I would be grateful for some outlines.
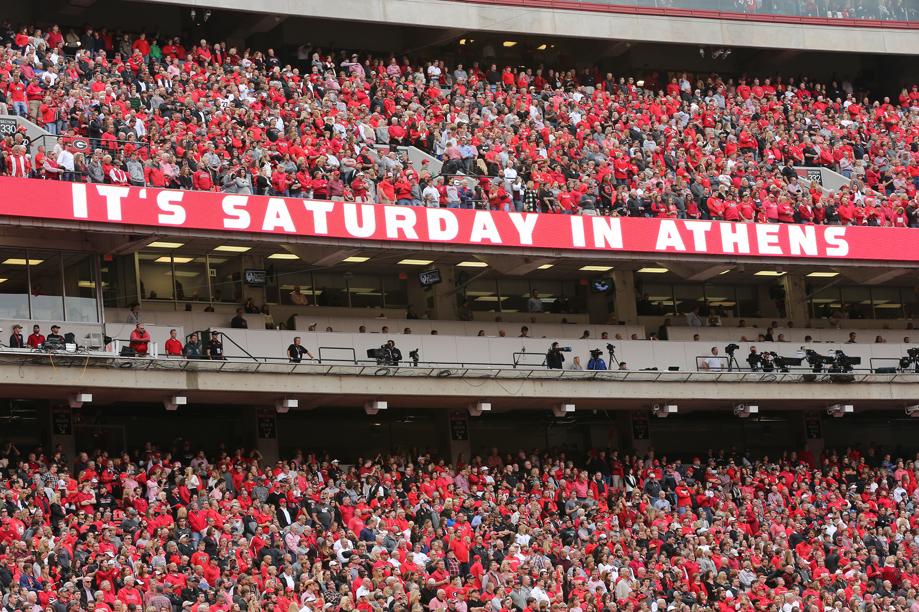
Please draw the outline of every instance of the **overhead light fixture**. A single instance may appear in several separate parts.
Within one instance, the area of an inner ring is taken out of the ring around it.
[[[274,253],[270,255],[269,254],[268,259],[277,260],[296,260],[300,258],[296,255],[291,253]]]
[[[541,265],[536,269],[541,270],[545,270],[550,269],[555,266],[553,265],[555,264],[542,264],[544,265]]]
[[[404,259],[400,261],[399,260],[398,265],[404,265],[423,266],[432,264],[434,260],[410,259]]]
[[[463,261],[455,265],[459,267],[483,268],[488,267],[487,263],[479,261]]]
[[[645,267],[641,268],[636,272],[640,273],[655,274],[661,274],[669,272],[669,269],[661,267]]]
[[[184,264],[192,262],[195,259],[192,257],[187,257],[177,256],[173,257],[169,256],[161,256],[154,261],[157,263],[170,263],[170,261],[179,264]]]
[[[636,86],[642,88],[640,87],[644,87],[645,81],[643,80],[640,80],[636,81]]]
[[[491,412],[492,406],[490,402],[483,401],[479,401],[470,404],[468,408],[469,415],[475,417],[481,416],[485,412]]]
[[[467,39],[463,38],[459,40],[459,45],[466,45],[467,43]]]
[[[1,263],[8,265],[15,265],[24,266],[26,265],[35,266],[39,265],[45,261],[42,259],[28,259],[28,260],[21,258],[8,258]]]
[[[243,253],[250,251],[252,247],[229,245],[220,245],[213,250],[222,252]]]
[[[147,246],[153,248],[174,249],[181,248],[185,243],[172,242],[158,241],[154,241]]]
[[[298,399],[287,398],[283,398],[275,401],[275,406],[276,412],[280,414],[284,414],[288,413],[291,408],[298,408],[299,403]]]
[[[846,414],[850,414],[854,412],[854,406],[850,404],[835,404],[827,407],[827,415],[837,418],[841,418]]]
[[[342,260],[343,263],[362,263],[366,262],[371,258],[362,256],[350,256]]]
[[[787,273],[783,271],[763,270],[755,273],[754,276],[775,277],[779,277],[783,276]]]
[[[70,407],[75,409],[80,408],[86,403],[91,403],[93,400],[93,395],[90,393],[78,392],[68,396],[68,403]]]
[[[731,273],[731,269],[727,269],[719,273],[719,275],[724,275],[729,273],[730,271]]]
[[[501,44],[506,48],[510,48],[516,46],[517,42],[515,41],[505,41]]]
[[[543,51],[547,49],[548,45],[545,43],[544,43],[535,48],[539,51]]]
[[[806,275],[807,277],[816,278],[832,278],[837,276],[840,274],[837,272],[813,272]]]
[[[373,401],[369,401],[365,403],[364,408],[367,415],[373,416],[379,413],[380,411],[388,409],[388,402],[385,400],[375,400]]]
[[[659,418],[665,418],[671,414],[678,414],[678,405],[674,404],[660,403],[652,405],[652,414]]]
[[[588,265],[586,265],[579,268],[580,271],[593,272],[606,272],[612,270],[612,266]]]
[[[78,283],[78,287],[81,288],[95,288],[96,286],[95,282],[94,281],[84,280],[79,280]]]

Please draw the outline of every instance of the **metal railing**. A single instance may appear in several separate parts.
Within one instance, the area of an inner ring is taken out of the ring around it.
[[[246,373],[303,374],[322,376],[386,376],[416,378],[460,378],[534,380],[570,380],[626,382],[664,382],[773,383],[787,384],[814,383],[866,383],[919,384],[919,374],[914,371],[874,372],[868,369],[859,369],[846,373],[814,373],[802,367],[788,372],[769,372],[742,370],[728,371],[658,370],[582,370],[548,369],[541,367],[515,367],[511,364],[494,364],[470,362],[419,362],[415,365],[410,361],[398,366],[379,365],[375,360],[335,360],[291,362],[286,358],[259,357],[254,363],[250,358],[230,357],[220,360],[153,357],[123,357],[115,353],[99,351],[43,351],[3,348],[0,352],[0,365],[51,365],[55,367],[87,367]]]

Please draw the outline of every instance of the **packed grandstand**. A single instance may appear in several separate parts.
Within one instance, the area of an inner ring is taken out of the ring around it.
[[[646,611],[919,612],[919,452],[914,439],[919,398],[915,270],[919,252],[906,229],[919,227],[919,84],[903,75],[894,89],[840,70],[814,76],[737,70],[724,49],[686,47],[712,70],[622,68],[560,56],[501,59],[501,48],[468,61],[436,44],[392,44],[386,52],[303,44],[252,44],[207,26],[211,2],[196,3],[179,27],[76,25],[85,1],[0,25],[0,299],[0,441],[0,611],[295,612],[347,611],[573,612]],[[754,16],[855,21],[882,32],[885,25],[916,33],[917,8],[911,0],[690,2],[632,3],[670,17],[685,9]],[[289,213],[277,232],[235,222],[268,206]],[[347,218],[357,207],[381,211],[377,233]],[[329,205],[302,226],[299,198]],[[446,236],[450,225],[492,236],[484,241]],[[750,223],[742,225],[640,225],[673,220]],[[417,227],[389,207],[419,207]],[[498,2],[521,11],[552,3]]]
[[[21,133],[8,134],[3,143],[4,168],[11,176],[405,205],[594,215],[908,227],[919,226],[919,85],[904,88],[894,97],[873,95],[844,80],[822,83],[806,77],[729,77],[650,74],[646,78],[538,65],[515,67],[483,62],[448,65],[443,60],[374,55],[314,49],[304,61],[278,57],[272,49],[245,50],[202,39],[183,44],[180,39],[86,29],[80,32],[53,25],[48,31],[29,26],[4,30],[2,86],[6,111],[23,116],[61,138],[30,153]],[[794,166],[830,167],[852,182],[835,191],[824,191],[817,182],[802,184]],[[396,149],[412,145],[444,162],[440,173],[413,166]]]

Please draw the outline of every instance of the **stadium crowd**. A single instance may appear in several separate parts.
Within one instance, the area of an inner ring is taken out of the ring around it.
[[[818,83],[806,78],[722,78],[716,75],[649,75],[643,80],[586,70],[516,69],[483,62],[469,65],[311,50],[292,63],[284,62],[272,51],[241,50],[201,39],[187,45],[179,38],[86,29],[81,30],[0,27],[0,110],[25,116],[61,139],[31,154],[21,131],[3,138],[1,168],[9,175],[161,187],[396,204],[589,214],[919,227],[919,86],[903,89],[897,98],[872,99],[846,82]],[[832,193],[803,185],[795,175],[792,166],[827,166],[854,180]],[[441,172],[431,172],[426,164],[411,165],[398,146],[416,146],[444,162]]]
[[[782,610],[919,610],[919,457],[897,458],[870,449],[828,453],[816,463],[808,455],[752,458],[728,452],[681,460],[595,451],[576,461],[560,453],[491,454],[454,467],[425,454],[362,458],[348,466],[328,456],[301,454],[273,464],[263,463],[257,453],[221,452],[210,458],[185,443],[170,452],[148,444],[132,456],[98,452],[69,458],[37,449],[24,454],[8,442],[0,455],[0,589],[2,610],[150,610],[157,611],[482,610],[493,612],[552,610]]]

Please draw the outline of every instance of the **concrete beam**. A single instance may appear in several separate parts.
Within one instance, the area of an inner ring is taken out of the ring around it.
[[[843,52],[919,55],[919,36],[912,30],[779,23],[768,21],[719,20],[690,17],[642,15],[609,12],[529,7],[440,0],[304,0],[265,0],[255,3],[245,0],[148,0],[165,4],[216,8],[345,20],[353,20],[359,15],[361,21],[531,35],[569,36],[577,38],[672,43],[676,41],[691,45],[834,51]]]
[[[340,264],[345,258],[359,254],[359,249],[339,248],[333,248],[317,245],[291,244],[284,244],[284,249],[297,256],[303,261],[316,266],[323,267],[328,267]]]
[[[854,269],[844,268],[839,271],[846,277],[862,285],[870,285],[874,286],[883,284],[905,274],[908,270],[898,269],[886,269],[882,272],[878,270],[864,269]]]
[[[658,262],[659,266],[666,267],[675,274],[688,281],[703,282],[719,275],[723,272],[735,268],[733,264],[725,262],[712,265],[699,265],[683,264],[672,262]]]
[[[844,400],[865,409],[898,407],[914,401],[919,389],[918,382],[845,384],[815,383],[795,383],[669,380],[609,381],[525,378],[508,385],[506,380],[476,377],[474,387],[468,378],[450,377],[412,377],[410,382],[402,376],[250,372],[226,372],[174,369],[82,368],[79,357],[73,357],[73,366],[0,363],[0,397],[63,400],[76,390],[93,394],[94,405],[121,404],[125,402],[124,388],[132,389],[129,401],[157,403],[167,393],[178,393],[187,396],[190,404],[239,405],[272,405],[278,395],[301,398],[301,406],[332,407],[360,406],[368,399],[385,398],[393,407],[462,408],[484,396],[508,409],[529,409],[546,410],[559,401],[574,401],[579,408],[610,410],[633,409],[664,398],[678,398],[678,403],[702,408],[748,402],[788,409],[815,409]],[[909,376],[909,380],[919,380],[919,376]],[[221,365],[206,362],[206,367]]]
[[[503,257],[497,254],[494,255],[482,254],[474,258],[483,261],[492,269],[504,276],[522,276],[530,273],[536,270],[543,265],[552,263],[554,259],[525,256],[521,258],[515,258]]]

